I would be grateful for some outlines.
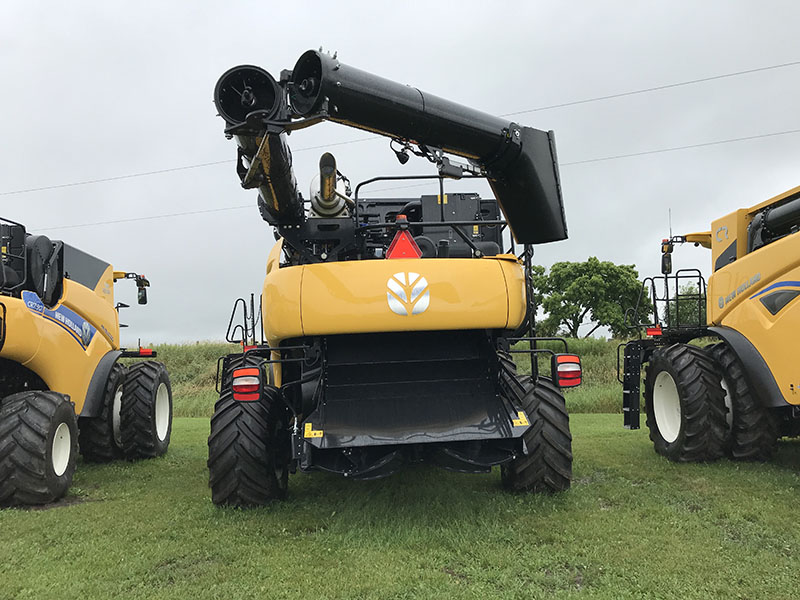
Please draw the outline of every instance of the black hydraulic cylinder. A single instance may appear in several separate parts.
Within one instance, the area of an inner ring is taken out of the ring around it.
[[[289,100],[294,111],[304,116],[323,113],[329,120],[432,147],[473,160],[487,170],[490,184],[507,218],[515,239],[521,243],[539,243],[561,240],[567,237],[555,149],[552,133],[529,128],[458,104],[346,65],[323,53],[310,50],[301,56],[294,68],[289,83]]]
[[[770,209],[765,217],[765,225],[771,231],[777,233],[782,233],[789,230],[793,226],[800,225],[800,198],[796,198],[780,206]]]
[[[250,181],[245,174],[241,180],[244,188],[258,187],[259,191],[258,206],[263,218],[272,224],[301,223],[304,219],[303,199],[298,189],[292,166],[292,156],[285,139],[287,135],[267,132],[251,164],[257,167],[256,176]]]

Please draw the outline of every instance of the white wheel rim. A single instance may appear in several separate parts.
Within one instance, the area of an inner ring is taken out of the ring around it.
[[[165,441],[169,427],[170,415],[170,410],[169,393],[165,383],[161,383],[157,389],[155,407],[155,415],[156,433],[159,441]]]
[[[728,430],[732,430],[733,424],[733,407],[732,398],[729,387],[725,378],[722,378],[721,385],[725,393],[724,401],[727,410],[726,415],[726,419]]]
[[[118,448],[122,448],[121,424],[122,386],[118,386],[113,397],[112,408],[112,432],[115,443]]]
[[[681,408],[680,397],[674,380],[668,372],[662,370],[656,377],[653,390],[653,407],[655,419],[659,432],[666,443],[672,443],[677,439],[681,428]]]
[[[72,445],[70,428],[67,423],[63,422],[56,429],[52,444],[51,459],[53,470],[58,477],[62,476],[66,471],[70,458]]]

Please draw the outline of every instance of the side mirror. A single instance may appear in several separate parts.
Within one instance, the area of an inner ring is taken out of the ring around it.
[[[671,254],[667,253],[662,254],[661,267],[662,274],[667,275],[672,272],[672,263]]]
[[[137,298],[138,304],[142,305],[147,304],[147,295],[146,288],[144,287],[139,287],[138,290],[138,294]]]

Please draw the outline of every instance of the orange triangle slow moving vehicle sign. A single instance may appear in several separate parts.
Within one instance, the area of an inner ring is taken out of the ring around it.
[[[408,230],[402,230],[397,232],[388,249],[386,259],[409,258],[420,258],[423,254]]]

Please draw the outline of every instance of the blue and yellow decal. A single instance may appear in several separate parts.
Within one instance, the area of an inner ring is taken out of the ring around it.
[[[40,297],[34,292],[30,291],[22,291],[22,300],[30,311],[58,325],[68,332],[85,350],[91,342],[97,330],[87,321],[70,309],[64,306],[59,306],[54,310],[48,309],[44,304]]]
[[[800,281],[790,281],[789,280],[774,283],[760,292],[750,297],[751,300],[758,298],[763,306],[774,316],[776,316],[793,301],[800,296]]]
[[[760,292],[750,297],[750,299],[754,299],[771,291],[777,288],[789,287],[790,288],[800,288],[800,281],[783,281],[772,284]]]

